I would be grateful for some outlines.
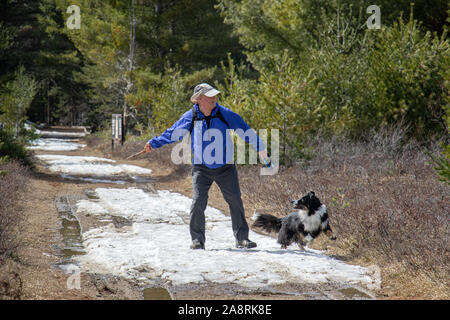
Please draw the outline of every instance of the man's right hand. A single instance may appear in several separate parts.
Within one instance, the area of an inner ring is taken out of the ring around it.
[[[152,148],[149,142],[147,142],[144,148],[145,152],[149,152],[153,149]]]

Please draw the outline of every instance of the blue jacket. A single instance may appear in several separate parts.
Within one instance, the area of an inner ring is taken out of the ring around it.
[[[230,129],[235,130],[239,137],[243,139],[248,143],[252,144],[258,152],[267,148],[252,128],[243,120],[241,116],[227,108],[217,104],[211,113],[212,117],[208,126],[204,115],[200,110],[198,104],[193,105],[197,112],[198,121],[195,121],[194,127],[192,131],[191,148],[193,155],[193,164],[203,164],[210,168],[218,168],[228,163],[234,163],[234,146],[228,131]],[[189,131],[192,120],[193,114],[192,108],[183,114],[180,119],[162,134],[149,140],[151,147],[156,149],[168,144],[181,140]],[[214,116],[219,108],[222,115],[229,127],[220,119]]]

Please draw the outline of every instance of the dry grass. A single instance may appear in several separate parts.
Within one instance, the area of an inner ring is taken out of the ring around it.
[[[449,248],[450,188],[443,183],[439,182],[426,154],[425,149],[437,154],[438,143],[429,144],[426,148],[413,141],[403,145],[401,132],[385,131],[374,133],[368,143],[357,143],[347,139],[334,137],[329,140],[319,136],[310,141],[309,149],[315,151],[310,161],[302,161],[289,168],[283,168],[279,174],[274,176],[259,176],[257,172],[258,168],[246,168],[239,171],[241,186],[247,204],[254,208],[267,208],[275,215],[282,216],[291,211],[288,200],[299,198],[307,191],[313,190],[328,207],[332,226],[338,235],[337,247],[332,250],[346,260],[376,264],[382,267],[385,279],[391,279],[394,286],[403,287],[407,284],[412,296],[443,298],[450,298],[449,279],[450,269]],[[401,265],[402,269],[394,268],[401,275],[392,279],[390,272],[392,265]],[[421,279],[415,285],[410,283],[411,279]],[[327,241],[317,243],[325,247]],[[432,290],[424,295],[424,288]]]
[[[130,156],[144,149],[145,143],[149,140],[138,140],[126,141],[123,146],[116,146],[112,152],[111,141],[96,137],[87,137],[86,140],[87,144],[90,148],[94,148],[102,152],[106,156],[118,159],[125,159]],[[156,161],[163,166],[168,167],[178,172],[184,174],[190,171],[191,165],[177,165],[172,162],[171,157],[172,147],[175,145],[171,145],[166,147],[153,150],[151,156],[152,160]]]
[[[22,291],[22,281],[15,267],[15,259],[20,242],[17,236],[20,232],[21,223],[23,222],[23,216],[17,202],[20,193],[24,191],[27,178],[26,168],[16,162],[11,162],[0,167],[0,171],[5,170],[8,174],[0,176],[0,299],[19,299]]]
[[[14,253],[19,244],[14,234],[22,220],[22,217],[19,210],[17,210],[17,200],[20,194],[24,189],[27,179],[26,168],[15,162],[11,162],[0,167],[0,170],[4,170],[8,173],[0,177],[0,255],[0,259],[8,256]]]

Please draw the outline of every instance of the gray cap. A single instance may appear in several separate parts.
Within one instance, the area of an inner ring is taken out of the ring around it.
[[[219,91],[210,85],[206,83],[201,83],[194,88],[194,93],[191,97],[191,102],[195,104],[196,102],[197,104],[197,99],[200,95],[204,95],[208,97],[212,97],[215,96],[221,92]]]

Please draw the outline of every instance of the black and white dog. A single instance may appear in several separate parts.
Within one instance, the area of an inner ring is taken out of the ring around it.
[[[291,243],[296,242],[300,249],[303,249],[304,239],[309,243],[323,231],[331,240],[336,240],[336,237],[333,233],[329,224],[326,206],[316,197],[314,192],[311,191],[300,199],[291,201],[293,208],[298,210],[282,218],[278,218],[269,214],[265,214],[255,213],[254,218],[255,221],[253,225],[255,227],[261,228],[269,232],[278,232],[278,243],[280,243],[282,249],[286,249]]]

